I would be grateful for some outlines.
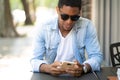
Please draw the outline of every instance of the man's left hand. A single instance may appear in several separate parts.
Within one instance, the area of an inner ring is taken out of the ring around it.
[[[73,68],[67,68],[66,71],[67,73],[73,76],[77,76],[78,77],[82,75],[83,71],[83,65],[82,65],[77,61],[74,62],[75,64]]]

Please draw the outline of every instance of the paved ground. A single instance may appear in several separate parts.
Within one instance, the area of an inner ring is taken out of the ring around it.
[[[0,38],[0,80],[14,80],[19,76],[15,74],[22,73],[22,75],[26,74],[28,72],[32,71],[31,70],[31,67],[29,61],[32,54],[32,37],[31,37],[33,30],[32,32],[33,28],[33,27],[27,27],[23,28],[18,28],[19,33],[22,34],[26,33],[27,35],[27,37],[21,38]],[[31,77],[24,76],[26,77],[22,77],[16,80],[30,80],[29,78]],[[29,75],[30,75],[32,74],[27,74]],[[22,72],[26,72],[24,73]]]

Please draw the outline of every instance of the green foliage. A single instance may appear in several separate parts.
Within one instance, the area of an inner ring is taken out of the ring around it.
[[[40,4],[40,1],[42,0],[35,0],[35,4],[37,8]]]
[[[57,6],[57,4],[58,0],[35,0],[35,3],[36,7],[41,6],[50,7],[48,8],[53,8]],[[23,4],[22,6],[21,0],[10,0],[11,9],[13,10],[16,9],[23,9]],[[29,1],[31,0],[27,0]]]
[[[16,9],[23,9],[23,5],[21,1],[22,0],[10,0],[11,9],[13,10]],[[42,0],[35,0],[35,3],[36,7],[40,5],[40,1]],[[27,1],[29,2],[30,0]]]
[[[13,10],[16,9],[23,9],[23,4],[22,6],[21,0],[10,0],[11,9]]]
[[[58,0],[40,0],[40,6],[44,6],[52,8],[56,7],[57,5]]]

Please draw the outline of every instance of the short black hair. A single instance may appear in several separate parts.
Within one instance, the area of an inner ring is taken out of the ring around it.
[[[67,6],[76,7],[77,7],[81,10],[82,1],[80,0],[59,0],[58,3],[58,7],[61,8],[65,5]]]

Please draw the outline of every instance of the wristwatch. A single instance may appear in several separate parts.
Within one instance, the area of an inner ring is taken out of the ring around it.
[[[86,73],[88,72],[88,70],[85,64],[83,67],[83,72]]]

